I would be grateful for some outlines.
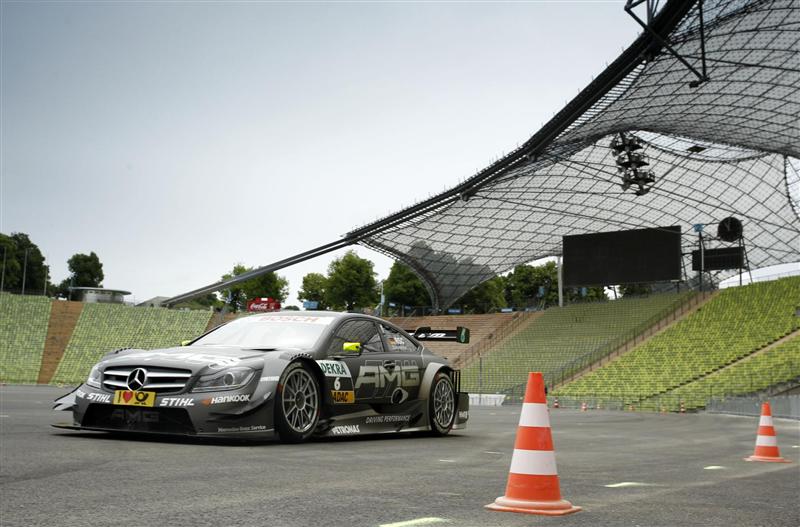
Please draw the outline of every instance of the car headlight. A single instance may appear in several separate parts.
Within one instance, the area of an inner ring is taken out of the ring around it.
[[[94,388],[101,388],[101,373],[100,369],[99,364],[93,367],[91,371],[85,384]]]
[[[214,391],[231,390],[243,387],[251,380],[255,372],[252,368],[246,367],[233,367],[212,374],[201,376],[195,384],[192,391],[197,392]]]

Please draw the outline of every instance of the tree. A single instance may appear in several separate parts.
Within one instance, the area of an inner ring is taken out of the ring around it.
[[[652,285],[645,283],[633,283],[621,285],[620,290],[623,297],[628,296],[636,296],[649,295],[652,291]]]
[[[547,262],[540,266],[519,265],[507,276],[505,296],[509,304],[519,309],[527,307],[542,305],[557,305],[558,299],[557,265],[553,262]]]
[[[302,301],[314,301],[318,302],[317,310],[328,310],[325,300],[328,279],[322,273],[307,273],[302,280],[302,287],[298,294],[298,299]]]
[[[4,234],[0,234],[0,273],[2,273],[2,279],[3,291],[11,291],[18,290],[20,285],[22,276],[21,265],[17,259],[17,246],[15,240],[11,237]]]
[[[372,261],[361,258],[353,251],[349,251],[340,258],[333,260],[329,266],[325,299],[327,304],[336,309],[346,309],[348,312],[360,307],[374,306],[378,301],[377,285]]]
[[[273,272],[269,272],[236,285],[221,292],[226,302],[234,312],[246,309],[247,301],[252,298],[267,297],[283,302],[288,297],[288,281],[283,277]],[[227,280],[253,270],[237,262],[231,272],[222,276],[222,280]]]
[[[495,312],[502,308],[507,306],[506,300],[504,295],[505,285],[505,278],[501,276],[497,276],[488,280],[473,288],[459,299],[455,304],[460,305],[465,313],[488,313]]]
[[[3,278],[3,291],[23,292],[27,294],[37,294],[42,293],[45,286],[49,286],[49,266],[45,265],[45,259],[37,245],[31,241],[26,233],[13,233],[9,236],[0,234],[0,251],[5,254],[5,270]],[[0,254],[0,266],[2,266],[3,254]]]
[[[70,272],[69,280],[72,286],[77,287],[101,287],[104,279],[103,266],[96,253],[92,252],[88,255],[79,253],[73,255],[68,261],[68,268]]]
[[[431,300],[427,290],[419,277],[408,267],[399,261],[395,261],[392,266],[388,277],[384,282],[384,294],[387,302],[392,302],[406,306],[426,306],[431,304]]]
[[[505,296],[509,304],[519,309],[534,306],[549,306],[558,305],[558,270],[555,262],[551,261],[539,266],[521,265],[517,266],[507,277]],[[581,288],[564,288],[564,301],[568,303],[577,301],[606,300],[605,289],[602,287],[588,287],[585,296],[581,296]]]

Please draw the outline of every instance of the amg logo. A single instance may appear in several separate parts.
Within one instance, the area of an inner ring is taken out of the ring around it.
[[[153,411],[149,411],[125,409],[116,409],[111,414],[111,419],[113,420],[122,421],[129,426],[141,423],[157,423],[159,420],[159,414]]]
[[[369,365],[361,366],[358,379],[356,380],[355,389],[357,390],[364,385],[373,385],[377,388],[381,388],[394,383],[399,387],[411,387],[418,386],[420,382],[419,367],[414,363],[410,363],[402,364],[398,363],[394,368],[388,369],[382,365]]]

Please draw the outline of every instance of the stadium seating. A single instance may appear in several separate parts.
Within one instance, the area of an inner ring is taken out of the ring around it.
[[[52,380],[55,383],[78,383],[85,379],[92,365],[104,354],[115,349],[131,347],[146,349],[177,346],[182,340],[194,337],[204,332],[211,314],[206,311],[184,311],[168,310],[163,308],[141,307],[134,308],[122,305],[104,304],[86,304],[81,314],[63,357]]]
[[[0,295],[0,381],[12,383],[35,383],[38,376],[47,333],[51,304],[51,300],[42,296],[24,296],[5,293]]]
[[[479,388],[486,393],[501,392],[520,385],[529,371],[542,371],[549,385],[565,365],[604,348],[611,352],[626,339],[648,327],[676,309],[689,297],[690,293],[667,293],[620,300],[569,305],[562,308],[550,308],[524,328],[496,346],[494,350],[484,356],[480,365],[473,362],[463,369],[462,383],[467,390],[477,392]],[[480,367],[483,373],[482,383],[478,378]]]
[[[638,406],[643,409],[654,409],[663,408],[674,411],[682,402],[685,409],[690,410],[706,406],[709,399],[748,394],[760,391],[777,384],[800,378],[800,337],[794,337],[789,340],[760,353],[756,353],[718,371],[658,396],[641,401]]]
[[[699,310],[625,355],[557,390],[558,395],[581,397],[594,396],[623,398],[628,404],[649,401],[649,406],[659,406],[654,400],[667,400],[669,395],[692,394],[694,405],[701,405],[701,393],[710,394],[715,385],[721,393],[736,385],[744,386],[748,381],[739,376],[748,374],[751,368],[769,367],[769,360],[780,360],[780,351],[771,350],[762,357],[753,357],[752,364],[739,366],[714,376],[708,375],[762,349],[796,330],[799,322],[794,313],[800,300],[800,277],[792,277],[770,282],[762,282],[740,287],[725,289]],[[701,385],[692,382],[707,377]]]

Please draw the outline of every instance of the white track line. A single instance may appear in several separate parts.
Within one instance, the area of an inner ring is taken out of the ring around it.
[[[704,467],[704,470],[723,470],[727,468],[723,466],[710,465],[712,466],[708,466]]]
[[[618,483],[605,485],[604,486],[608,488],[615,488],[636,487],[653,486],[652,484],[637,482],[622,482]]]
[[[430,525],[438,523],[448,523],[451,521],[443,518],[433,517],[426,517],[417,519],[386,524],[382,524],[378,527],[413,527],[417,526]]]

